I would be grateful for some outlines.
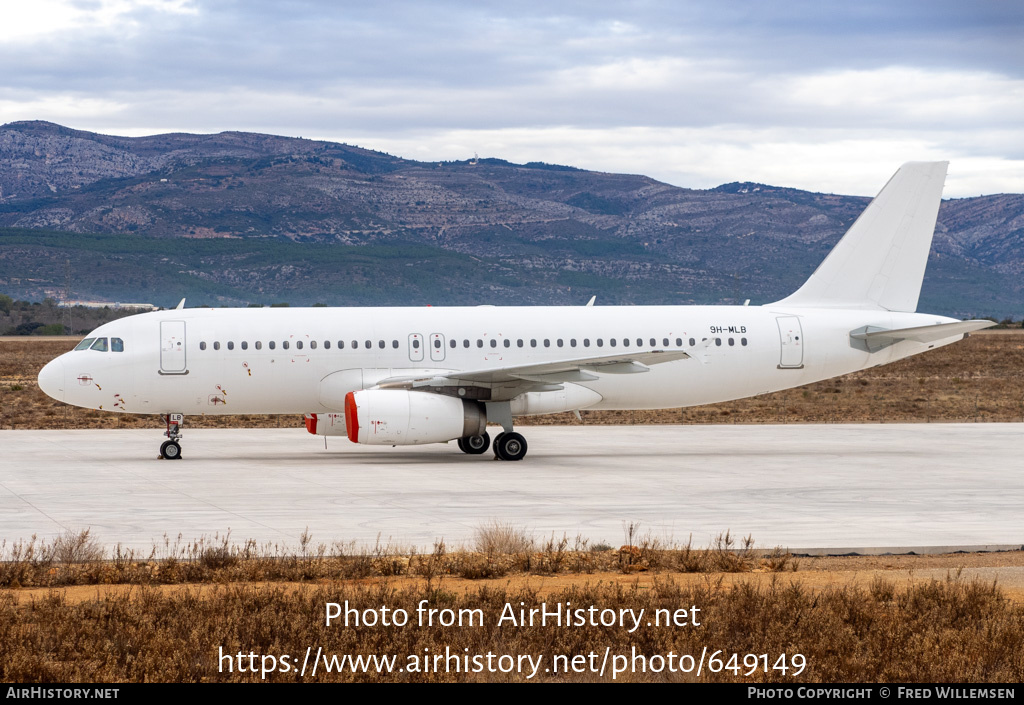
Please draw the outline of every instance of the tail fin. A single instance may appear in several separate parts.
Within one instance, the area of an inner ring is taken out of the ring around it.
[[[942,193],[948,162],[908,162],[900,168],[868,206],[809,279],[794,294],[776,303],[800,307],[857,308],[912,312],[916,310]]]

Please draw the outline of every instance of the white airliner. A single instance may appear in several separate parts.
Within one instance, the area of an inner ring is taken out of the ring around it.
[[[790,297],[762,306],[615,306],[503,307],[183,309],[143,313],[100,326],[70,352],[48,363],[39,374],[39,387],[52,398],[77,406],[123,413],[162,414],[168,427],[160,454],[167,459],[181,458],[180,428],[186,414],[304,414],[310,434],[347,435],[352,442],[375,445],[410,445],[456,441],[464,453],[482,454],[490,447],[487,422],[503,427],[492,443],[497,458],[520,461],[527,453],[527,441],[512,429],[515,417],[588,409],[649,409],[699,405],[768,393],[885,364],[963,339],[968,332],[992,325],[992,321],[966,321],[915,312],[945,179],[947,162],[903,164],[804,285]]]

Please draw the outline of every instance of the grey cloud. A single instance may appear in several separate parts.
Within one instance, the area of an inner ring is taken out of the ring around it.
[[[559,128],[581,130],[650,128],[655,137],[661,129],[735,127],[752,135],[771,129],[791,141],[811,140],[810,132],[831,131],[860,139],[901,139],[915,132],[937,144],[955,144],[948,134],[1011,129],[1022,117],[1019,102],[975,114],[941,101],[965,94],[963,86],[935,84],[925,96],[936,108],[924,114],[897,92],[886,105],[843,94],[830,104],[800,94],[800,81],[808,76],[899,67],[951,76],[950,80],[1019,80],[1024,70],[1024,5],[1010,2],[880,1],[834,4],[806,0],[766,2],[528,2],[464,1],[355,3],[306,0],[198,0],[196,14],[170,14],[142,6],[123,18],[122,26],[49,35],[33,43],[0,43],[0,121],[34,118],[63,120],[75,127],[207,131],[241,129],[316,136],[441,134],[447,131]],[[71,105],[64,113],[24,114],[17,107],[55,98]],[[106,112],[75,113],[75,101],[105,99],[118,106]],[[985,155],[1007,154],[989,139],[963,140]],[[1004,148],[1019,153],[1019,139]],[[639,66],[636,82],[628,73]]]
[[[683,56],[727,62],[764,72],[802,71],[840,66],[871,67],[890,64],[939,66],[953,64],[1009,74],[1021,71],[1020,14],[1015,3],[984,4],[922,3],[741,3],[729,5],[662,3],[569,3],[554,10],[538,3],[406,2],[383,3],[259,2],[202,2],[197,15],[169,16],[144,7],[126,19],[125,29],[56,36],[27,53],[16,47],[0,47],[0,57],[12,70],[7,79],[39,86],[71,79],[92,90],[114,81],[132,89],[156,83],[164,87],[243,86],[256,89],[289,85],[315,90],[341,78],[394,85],[419,84],[472,88],[533,83],[548,72],[570,66],[600,64],[620,56]],[[138,33],[130,32],[127,19],[142,26]],[[616,36],[614,26],[632,28]]]

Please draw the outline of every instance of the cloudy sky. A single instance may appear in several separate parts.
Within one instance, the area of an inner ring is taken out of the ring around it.
[[[228,0],[0,0],[0,123],[39,118],[86,130],[125,135],[243,130],[343,141],[415,159],[434,160],[492,156],[519,162],[546,161],[605,171],[642,173],[676,185],[702,188],[740,179],[830,192],[873,195],[903,160],[951,160],[946,196],[1024,191],[1024,4],[1015,0],[859,0],[852,2],[785,0],[714,2],[591,0],[577,2]]]

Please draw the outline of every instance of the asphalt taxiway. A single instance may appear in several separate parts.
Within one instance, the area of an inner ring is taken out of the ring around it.
[[[657,538],[705,545],[721,532],[753,536],[758,546],[825,549],[831,552],[907,549],[1021,547],[1024,537],[1024,424],[898,424],[890,425],[793,425],[520,427],[531,446],[526,460],[509,463],[460,453],[454,444],[399,448],[356,446],[343,437],[317,438],[299,429],[185,430],[183,460],[157,460],[160,430],[0,431],[0,539],[48,538],[88,528],[99,542],[145,550],[169,540],[221,536],[295,546],[306,528],[316,543],[390,541],[399,545],[425,547],[442,537],[451,545],[470,543],[476,528],[492,520],[507,521],[542,537],[566,534],[617,545],[624,541],[624,525],[633,522]]]

